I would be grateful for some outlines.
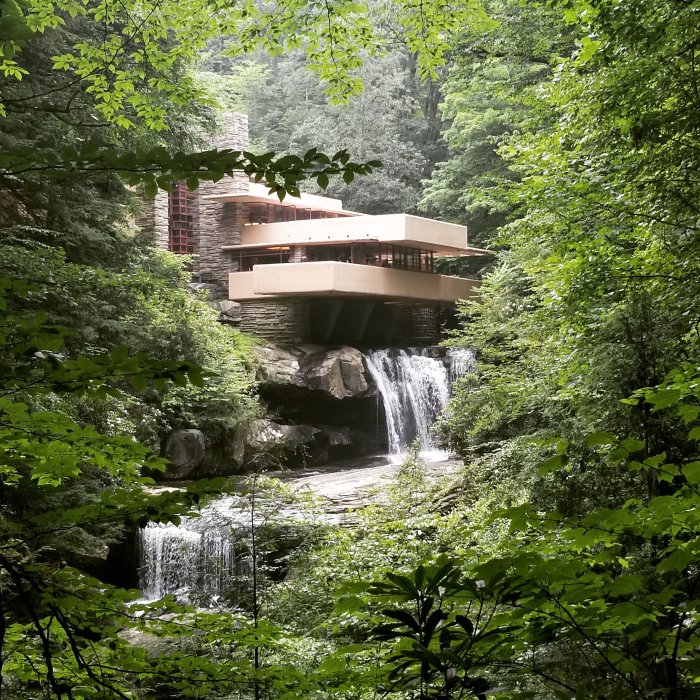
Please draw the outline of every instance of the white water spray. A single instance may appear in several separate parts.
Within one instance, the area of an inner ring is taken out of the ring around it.
[[[152,524],[140,530],[140,586],[145,600],[157,600],[168,594],[173,594],[180,599],[188,601],[191,592],[195,591],[202,596],[216,597],[225,592],[227,585],[233,577],[249,569],[248,557],[236,552],[235,542],[248,534],[248,528],[243,521],[244,513],[235,499],[229,497],[218,500],[202,511],[201,517],[183,518],[179,526],[159,524]]]
[[[422,452],[435,454],[436,450],[431,430],[432,425],[442,414],[449,400],[452,383],[475,369],[474,354],[469,350],[449,348],[444,358],[436,355],[434,348],[401,350],[379,350],[371,351],[365,355],[366,364],[379,392],[384,409],[390,454],[399,456],[417,439]]]

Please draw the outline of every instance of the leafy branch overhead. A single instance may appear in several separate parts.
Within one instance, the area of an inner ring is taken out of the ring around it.
[[[333,2],[313,2],[290,0],[282,5],[260,3],[250,0],[232,3],[227,0],[158,0],[84,3],[79,0],[12,0],[8,6],[11,11],[3,15],[5,40],[0,47],[5,58],[0,68],[8,78],[21,79],[23,74],[15,59],[30,34],[49,32],[79,21],[93,22],[103,30],[93,37],[82,37],[54,57],[54,68],[80,81],[93,97],[100,116],[122,127],[132,127],[139,119],[159,131],[167,128],[167,110],[158,97],[180,105],[207,98],[190,75],[176,75],[177,68],[194,60],[216,36],[232,39],[226,53],[237,56],[262,49],[274,55],[291,50],[303,50],[310,68],[317,73],[332,98],[342,101],[362,90],[356,72],[366,59],[386,50],[391,38],[369,20],[375,15],[367,3],[356,0],[337,0]],[[443,0],[395,0],[389,4],[410,51],[416,54],[422,76],[432,75],[445,61],[449,36],[469,25],[478,28],[492,25],[480,3],[472,0],[446,4]]]
[[[322,188],[327,187],[330,176],[341,175],[346,183],[352,182],[356,175],[370,174],[374,168],[381,167],[381,162],[374,160],[364,163],[352,162],[348,153],[342,149],[331,157],[314,149],[307,151],[303,156],[287,155],[276,157],[274,153],[258,155],[245,151],[226,149],[189,153],[170,153],[164,148],[118,154],[115,149],[88,142],[78,147],[66,148],[59,153],[48,149],[24,149],[0,154],[0,175],[9,176],[31,173],[87,173],[116,172],[130,185],[143,184],[147,196],[154,196],[158,189],[168,190],[173,180],[186,181],[189,189],[195,189],[201,181],[217,181],[236,172],[243,172],[258,182],[263,182],[282,199],[286,193],[299,197],[299,183],[306,179],[315,179]]]

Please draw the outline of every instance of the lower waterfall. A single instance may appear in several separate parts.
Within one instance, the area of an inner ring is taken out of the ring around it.
[[[236,539],[240,542],[249,534],[249,527],[243,520],[245,514],[237,498],[227,497],[217,500],[202,510],[200,517],[184,517],[179,525],[151,524],[139,531],[140,567],[139,571],[140,587],[145,600],[157,600],[170,593],[187,602],[194,591],[201,597],[215,598],[223,593],[234,577],[247,574],[250,566],[247,548],[241,546],[241,552],[236,551]]]
[[[373,350],[365,355],[366,364],[379,392],[385,413],[388,439],[389,454],[398,455],[405,452],[414,441],[418,441],[422,453],[436,450],[430,428],[442,414],[450,397],[452,383],[474,370],[474,355],[470,350],[454,348],[448,349],[444,357],[438,355],[435,348],[410,348],[405,350]]]

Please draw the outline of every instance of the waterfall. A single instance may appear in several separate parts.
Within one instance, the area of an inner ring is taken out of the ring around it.
[[[173,594],[181,600],[189,601],[191,593],[196,592],[199,596],[216,597],[222,594],[234,577],[248,571],[249,563],[247,555],[241,554],[237,555],[235,541],[248,535],[249,528],[244,522],[245,512],[241,509],[238,499],[228,497],[219,500],[203,510],[200,517],[184,517],[178,526],[170,524],[151,524],[140,530],[140,587],[145,600],[157,600],[168,594]]]
[[[448,348],[446,354],[450,383],[450,385],[454,384],[457,380],[475,371],[476,369],[476,360],[473,351],[469,349],[459,348]]]
[[[431,431],[432,425],[443,412],[449,399],[452,383],[474,369],[474,357],[472,351],[450,347],[442,358],[435,348],[410,348],[405,350],[376,350],[368,352],[365,356],[367,367],[377,387],[384,408],[390,454],[402,454],[417,438],[422,452],[434,451],[435,447]]]
[[[250,558],[251,514],[246,496],[226,496],[213,501],[202,510],[199,517],[183,517],[179,525],[152,524],[140,530],[140,586],[145,601],[157,600],[168,594],[175,595],[180,601],[207,605],[219,599],[230,599],[237,586],[250,575]],[[445,350],[438,348],[409,349],[375,350],[365,354],[366,366],[376,385],[385,412],[390,454],[400,456],[417,438],[422,452],[436,452],[430,427],[443,412],[449,399],[452,383],[474,370],[474,356],[470,351],[456,348]],[[282,509],[272,501],[267,506],[256,500],[255,526],[298,522],[308,524],[310,517],[309,513],[288,507]]]

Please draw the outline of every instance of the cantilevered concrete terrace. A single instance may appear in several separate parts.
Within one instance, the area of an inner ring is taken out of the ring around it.
[[[469,246],[466,227],[405,214],[366,215],[345,211],[340,200],[312,195],[288,198],[281,204],[259,185],[251,184],[248,192],[216,195],[210,198],[237,207],[243,223],[239,230],[239,243],[222,247],[236,270],[229,275],[229,295],[232,300],[241,301],[290,298],[363,298],[389,302],[410,302],[449,305],[462,298],[473,296],[478,285],[476,281],[436,274],[434,262],[436,257],[478,255],[487,252]]]
[[[389,301],[418,301],[445,304],[473,296],[478,285],[477,281],[449,276],[332,261],[289,264],[271,264],[255,266],[251,272],[230,273],[229,298],[239,301],[285,296],[302,297],[367,297]]]
[[[324,196],[305,193],[301,193],[300,197],[288,196],[281,202],[276,194],[270,194],[268,188],[260,183],[248,182],[247,192],[240,192],[222,193],[202,196],[204,200],[222,203],[268,205],[285,207],[303,211],[308,209],[351,216],[358,216],[362,214],[344,210],[342,201],[338,199]]]
[[[245,248],[270,247],[301,245],[318,245],[358,243],[365,242],[390,243],[394,245],[426,250],[443,255],[480,255],[486,251],[468,247],[467,227],[404,214],[371,216],[360,215],[334,219],[320,219],[263,224],[243,227],[242,245],[224,247],[230,250]]]

